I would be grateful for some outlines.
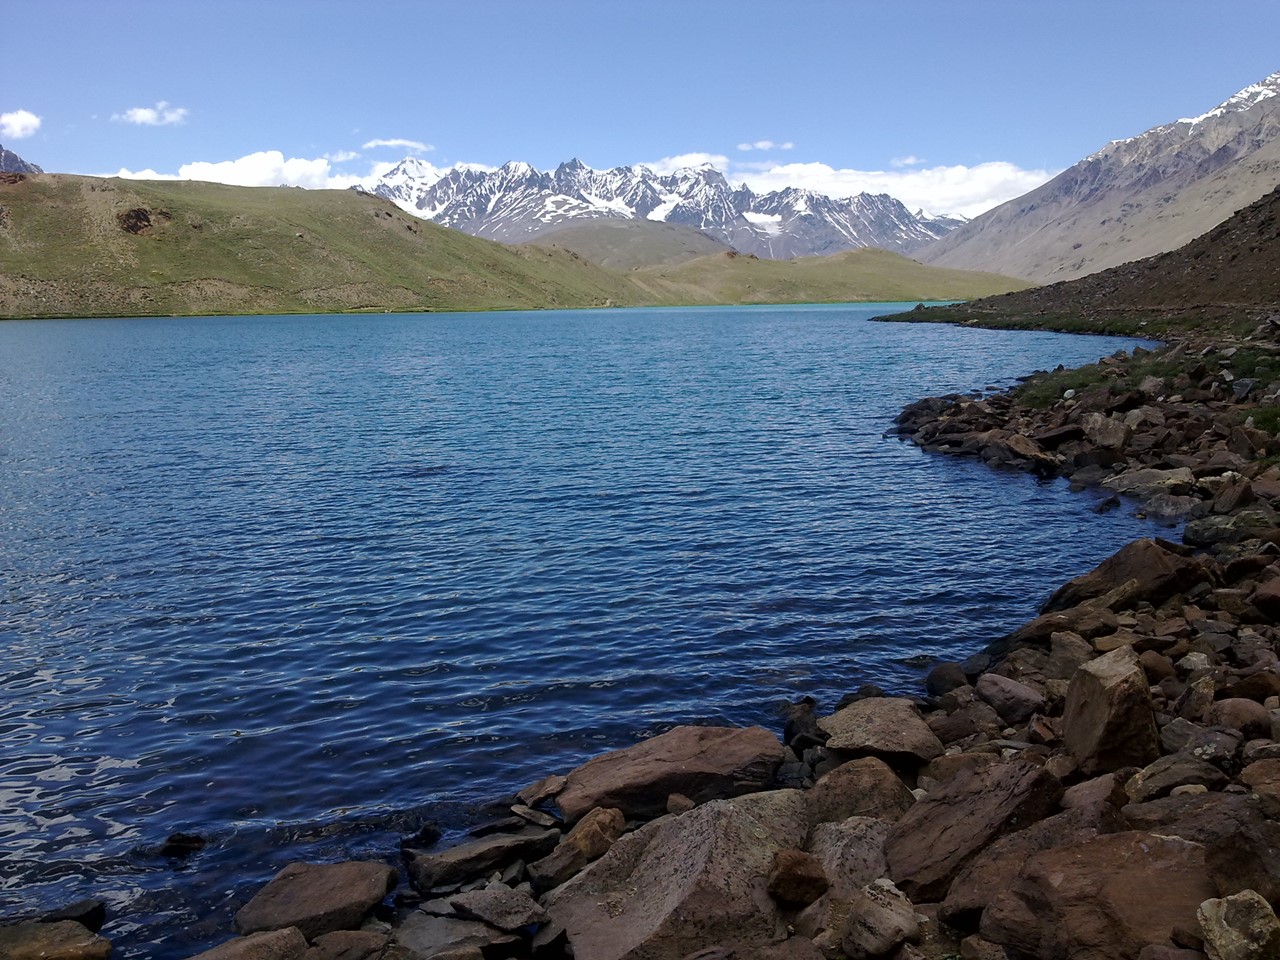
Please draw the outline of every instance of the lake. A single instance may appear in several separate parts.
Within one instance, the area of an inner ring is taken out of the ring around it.
[[[396,839],[430,818],[456,832],[475,820],[477,804],[678,723],[762,724],[781,732],[781,702],[812,693],[825,711],[863,682],[912,693],[932,658],[962,658],[1031,617],[1051,588],[1154,529],[1125,509],[1095,516],[1096,495],[920,450],[884,435],[901,406],[924,395],[1004,385],[1034,369],[1092,361],[1131,340],[867,322],[891,304],[468,314],[0,322],[0,650],[0,915],[34,911],[89,896],[107,899],[118,957],[186,957],[231,935],[230,914],[289,859],[394,858]],[[158,847],[176,830],[207,836],[210,846],[185,862],[162,858]]]

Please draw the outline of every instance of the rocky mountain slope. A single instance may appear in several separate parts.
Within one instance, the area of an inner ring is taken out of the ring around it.
[[[732,186],[722,173],[709,166],[686,168],[661,176],[645,166],[626,166],[598,172],[575,159],[545,173],[525,163],[511,162],[494,171],[466,164],[440,172],[410,157],[367,189],[417,216],[484,238],[517,243],[570,223],[608,218],[655,221],[696,228],[746,254],[775,259],[821,255],[870,246],[908,253],[943,236],[965,221],[910,212],[892,196],[865,194],[837,200],[812,191],[791,189],[758,195],[745,186]]]
[[[1176,248],[1203,233],[1280,184],[1280,72],[1245,89],[1203,115],[1162,125],[1135,137],[1112,142],[1037,189],[980,216],[915,254],[920,260],[942,266],[996,271],[1044,283],[1073,278]]]
[[[926,308],[912,313],[916,319],[947,320],[989,325],[1123,332],[1145,332],[1154,336],[1193,327],[1256,323],[1258,319],[1280,313],[1280,186],[1179,249],[1074,279],[954,306]]]
[[[25,161],[22,157],[6,148],[0,143],[0,173],[13,173],[36,174],[43,172],[37,165]]]

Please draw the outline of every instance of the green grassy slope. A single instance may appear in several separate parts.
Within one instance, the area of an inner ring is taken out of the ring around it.
[[[674,264],[704,256],[728,252],[730,246],[694,228],[647,220],[619,219],[590,220],[571,223],[541,233],[529,242],[535,245],[569,250],[594,263],[616,270],[630,270],[635,268]]]
[[[0,315],[190,314],[527,308],[652,303],[654,298],[621,277],[563,251],[509,248],[412,218],[385,201],[353,192],[240,187],[188,182],[143,182],[43,175],[0,186]],[[119,216],[145,209],[151,224],[131,234]]]
[[[1020,288],[1020,281],[929,268],[882,251],[863,251],[788,263],[720,255],[669,267],[621,272],[602,267],[569,250],[532,245],[503,246],[410,217],[387,201],[353,192],[239,187],[193,182],[143,182],[58,175],[0,176],[0,317],[151,315],[371,311],[534,309],[564,307],[912,299],[960,299]]]
[[[788,261],[758,259],[736,254],[719,254],[672,266],[650,268],[630,274],[657,294],[681,299],[701,295],[722,303],[897,301],[908,300],[961,300],[1030,287],[1029,283],[1008,277],[929,267],[896,253],[871,248],[847,251],[826,257],[801,258]]]

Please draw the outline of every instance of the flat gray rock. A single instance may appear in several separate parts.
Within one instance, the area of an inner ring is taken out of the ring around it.
[[[234,923],[238,932],[247,933],[296,927],[309,940],[333,931],[358,928],[374,907],[384,899],[397,881],[396,870],[384,864],[367,860],[331,864],[292,863],[285,867],[236,914]]]
[[[923,763],[940,756],[944,749],[942,743],[925,722],[913,702],[904,698],[878,697],[856,701],[835,714],[819,720],[819,726],[831,736],[826,745],[829,750],[890,758],[907,756]]]

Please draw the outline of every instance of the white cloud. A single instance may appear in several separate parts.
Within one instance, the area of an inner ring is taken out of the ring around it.
[[[723,172],[728,169],[729,163],[728,157],[723,155],[700,152],[693,152],[664,158],[658,161],[642,164],[660,175],[669,174],[679,169],[709,165]]]
[[[189,112],[185,107],[174,107],[165,101],[160,101],[153,107],[139,107],[131,108],[122,114],[113,114],[112,120],[138,125],[153,126],[160,126],[178,124],[184,122]]]
[[[286,158],[281,151],[259,151],[234,160],[214,162],[200,161],[183,164],[176,174],[160,173],[152,169],[133,171],[123,168],[113,175],[128,179],[197,180],[244,186],[296,186],[313,189],[342,189],[365,182],[388,171],[394,164],[373,164],[369,175],[339,174],[333,170],[330,158]]]
[[[923,165],[927,161],[914,155],[909,155],[902,157],[894,158],[890,160],[890,166],[898,169]]]
[[[8,140],[15,140],[22,139],[32,136],[39,128],[42,122],[40,117],[24,109],[0,114],[0,136]]]
[[[806,188],[835,197],[849,197],[863,192],[888,194],[904,203],[911,210],[923,209],[934,214],[947,213],[973,217],[1041,185],[1059,171],[1026,170],[1007,162],[988,162],[972,166],[957,165],[887,171],[864,171],[834,168],[824,163],[793,163],[773,166],[766,170],[747,170],[739,175],[755,192],[768,192],[793,187]]]
[[[406,149],[414,153],[422,153],[434,151],[434,146],[418,141],[399,138],[391,139],[373,139],[363,144],[362,148],[366,150],[387,147]]]
[[[340,150],[332,153],[327,153],[323,155],[324,158],[335,163],[344,163],[358,158],[362,155],[356,151]]]
[[[758,141],[738,144],[737,149],[744,152],[755,150],[764,151],[781,150],[785,151],[794,149],[794,143],[790,142],[785,142],[779,143],[769,140],[760,140]]]

